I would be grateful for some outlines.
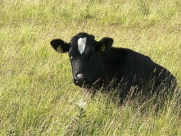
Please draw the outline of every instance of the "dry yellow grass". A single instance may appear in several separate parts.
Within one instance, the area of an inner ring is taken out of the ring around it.
[[[165,67],[175,75],[178,81],[179,87],[181,84],[181,74],[180,70],[181,64],[181,0],[166,1],[152,0],[130,0],[126,1],[122,0],[73,0],[62,1],[48,0],[23,0],[15,1],[11,0],[7,1],[0,1],[0,55],[0,135],[98,135],[102,136],[113,135],[149,135],[153,136],[164,135],[181,135],[180,115],[181,109],[179,92],[175,94],[173,99],[166,102],[164,106],[156,114],[154,112],[156,105],[147,100],[143,105],[139,105],[136,100],[127,100],[123,105],[119,107],[105,94],[97,93],[94,98],[82,96],[81,89],[74,86],[72,82],[71,69],[67,55],[56,54],[48,43],[54,38],[60,38],[64,39],[68,42],[73,35],[83,31],[89,33],[94,34],[97,40],[105,36],[112,37],[115,41],[113,46],[129,48],[149,56],[156,62]],[[86,106],[83,105],[86,101]]]

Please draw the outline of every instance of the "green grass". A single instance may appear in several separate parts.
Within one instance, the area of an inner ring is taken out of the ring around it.
[[[96,135],[105,136],[128,135],[157,136],[162,135],[166,136],[181,135],[181,109],[179,92],[176,92],[172,100],[168,100],[164,103],[163,108],[159,109],[156,114],[154,112],[160,100],[155,104],[149,100],[140,105],[137,100],[126,100],[122,105],[118,107],[115,101],[106,94],[97,93],[92,99],[90,95],[82,95],[83,90],[73,85],[72,80],[71,69],[67,54],[62,55],[55,52],[51,47],[49,43],[54,38],[61,38],[68,42],[72,36],[82,31],[93,34],[99,41],[103,36],[108,36],[114,38],[114,46],[129,48],[149,56],[156,62],[165,67],[175,75],[178,81],[179,87],[181,84],[181,74],[180,70],[181,64],[181,0],[175,0],[170,1],[148,0],[73,0],[57,0],[28,0],[10,1],[0,0],[0,65],[0,135],[31,135],[76,135]]]

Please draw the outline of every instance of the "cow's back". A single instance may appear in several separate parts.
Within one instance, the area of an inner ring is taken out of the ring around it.
[[[132,86],[136,85],[140,87],[147,84],[149,81],[154,79],[153,83],[158,86],[161,84],[163,84],[167,86],[170,86],[176,80],[174,76],[166,69],[152,61],[149,57],[131,50],[130,49],[120,48],[111,48],[108,52],[102,53],[100,53],[100,57],[102,62],[101,67],[106,71],[106,75],[104,76],[109,80],[108,85],[113,79],[114,81],[114,85],[120,84],[120,82],[126,82],[127,84],[127,90],[129,90]]]

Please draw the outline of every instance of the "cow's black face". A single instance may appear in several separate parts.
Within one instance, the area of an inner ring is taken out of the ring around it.
[[[85,33],[79,33],[71,39],[70,43],[67,43],[59,39],[52,40],[51,43],[50,43],[55,50],[61,53],[64,52],[68,52],[72,68],[72,72],[74,84],[79,86],[82,87],[89,87],[99,78],[98,73],[99,68],[100,70],[100,64],[99,60],[98,51],[105,51],[109,50],[112,45],[113,41],[113,39],[109,38],[104,38],[100,41],[98,42],[94,40],[94,36],[93,35],[89,35]]]
[[[96,77],[98,69],[98,61],[96,61],[96,53],[94,45],[96,44],[96,41],[95,41],[93,36],[87,35],[83,34],[85,35],[80,35],[73,37],[70,43],[69,56],[72,68],[72,72],[74,84],[79,86],[92,84],[94,81]]]

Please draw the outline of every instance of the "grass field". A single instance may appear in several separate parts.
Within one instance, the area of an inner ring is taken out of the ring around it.
[[[148,100],[141,105],[135,100],[126,100],[120,107],[106,94],[97,93],[93,98],[89,95],[82,95],[82,89],[74,86],[72,81],[71,68],[69,62],[68,55],[56,53],[49,44],[52,39],[57,38],[61,38],[68,42],[72,36],[80,32],[85,32],[93,34],[97,41],[106,36],[114,39],[114,46],[129,48],[149,56],[157,63],[168,69],[177,78],[179,86],[181,86],[181,0],[107,0],[21,0],[17,1],[11,0],[1,0],[0,3],[0,105],[0,136],[10,135],[17,136],[23,135],[28,136],[37,136],[41,135],[48,136],[90,136],[139,136],[181,136],[181,108],[179,92],[176,92],[172,100],[167,100],[162,108],[155,113],[157,105]],[[161,102],[160,98],[157,103]]]

